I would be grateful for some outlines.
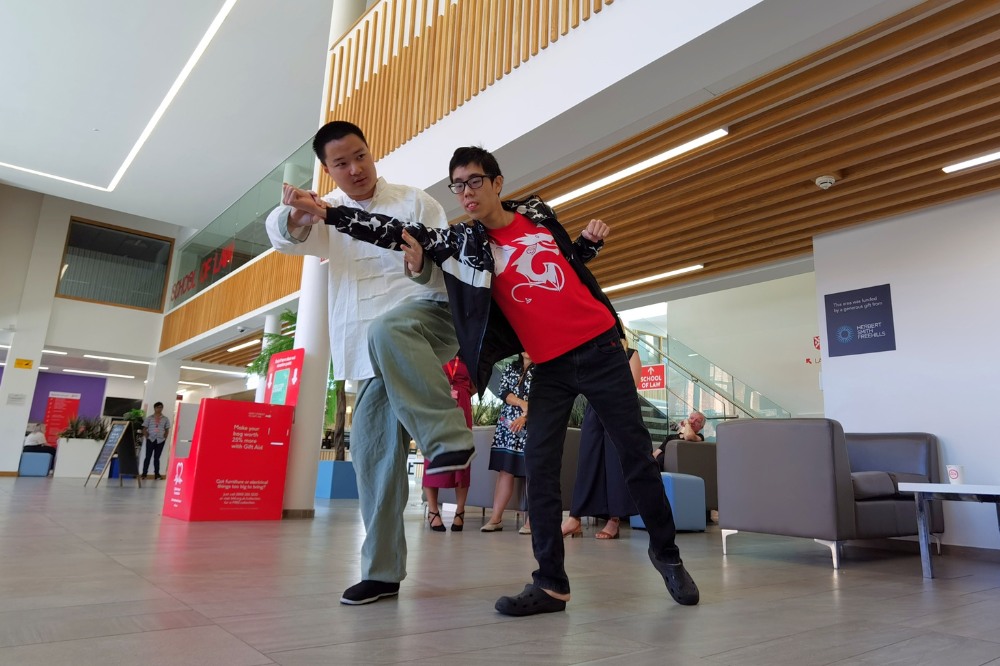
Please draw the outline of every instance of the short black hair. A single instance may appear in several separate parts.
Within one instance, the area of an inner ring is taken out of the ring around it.
[[[481,147],[477,146],[469,146],[456,149],[450,162],[449,167],[449,181],[452,181],[452,175],[455,169],[475,163],[482,167],[485,176],[491,179],[494,179],[502,175],[497,161],[493,154]]]
[[[325,154],[325,147],[329,142],[338,140],[350,135],[357,135],[367,147],[368,144],[362,131],[357,125],[346,121],[331,121],[320,128],[316,134],[313,141],[313,150],[320,162],[324,164]]]
[[[153,404],[154,409],[157,407],[163,407],[163,403],[161,402],[157,402]]]

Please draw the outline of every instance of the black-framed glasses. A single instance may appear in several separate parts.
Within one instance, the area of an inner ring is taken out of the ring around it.
[[[465,181],[458,180],[451,183],[448,186],[451,192],[455,194],[461,194],[465,189],[467,187],[473,190],[481,188],[485,180],[490,177],[483,175],[473,175]]]

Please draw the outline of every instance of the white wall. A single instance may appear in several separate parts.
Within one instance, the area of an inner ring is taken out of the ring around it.
[[[0,244],[0,265],[3,269],[3,280],[0,284],[0,331],[15,323],[34,242],[43,196],[40,194],[0,184],[0,236],[3,240]],[[0,338],[4,343],[7,338]]]
[[[1000,320],[996,304],[1000,286],[1000,263],[996,260],[1000,241],[1000,196],[993,195],[944,206],[858,229],[816,237],[814,244],[819,329],[825,332],[824,294],[890,283],[896,342],[896,351],[822,359],[826,416],[840,421],[847,431],[927,431],[940,437],[942,464],[964,464],[968,484],[1000,484],[1000,452],[995,435],[996,396],[1000,367],[995,355],[996,335]],[[946,543],[997,549],[1000,545],[995,506],[946,501]]]
[[[667,317],[669,334],[742,381],[748,384],[796,416],[823,416],[823,397],[819,387],[819,365],[804,362],[820,356],[813,346],[813,337],[819,332],[815,318],[815,278],[813,273],[800,275],[669,302]]]

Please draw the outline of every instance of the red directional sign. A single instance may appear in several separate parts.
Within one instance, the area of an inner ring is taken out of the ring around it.
[[[643,366],[641,376],[639,390],[647,390],[666,389],[665,374],[665,364],[657,364],[655,365]]]
[[[264,399],[266,403],[295,406],[297,402],[304,358],[304,349],[299,348],[275,354],[270,358]]]

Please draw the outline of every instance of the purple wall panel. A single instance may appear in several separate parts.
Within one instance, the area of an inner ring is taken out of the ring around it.
[[[75,376],[61,373],[39,372],[30,413],[30,422],[42,422],[45,416],[49,392],[54,391],[77,393],[81,395],[78,415],[90,417],[101,416],[106,388],[106,378],[100,377]]]

